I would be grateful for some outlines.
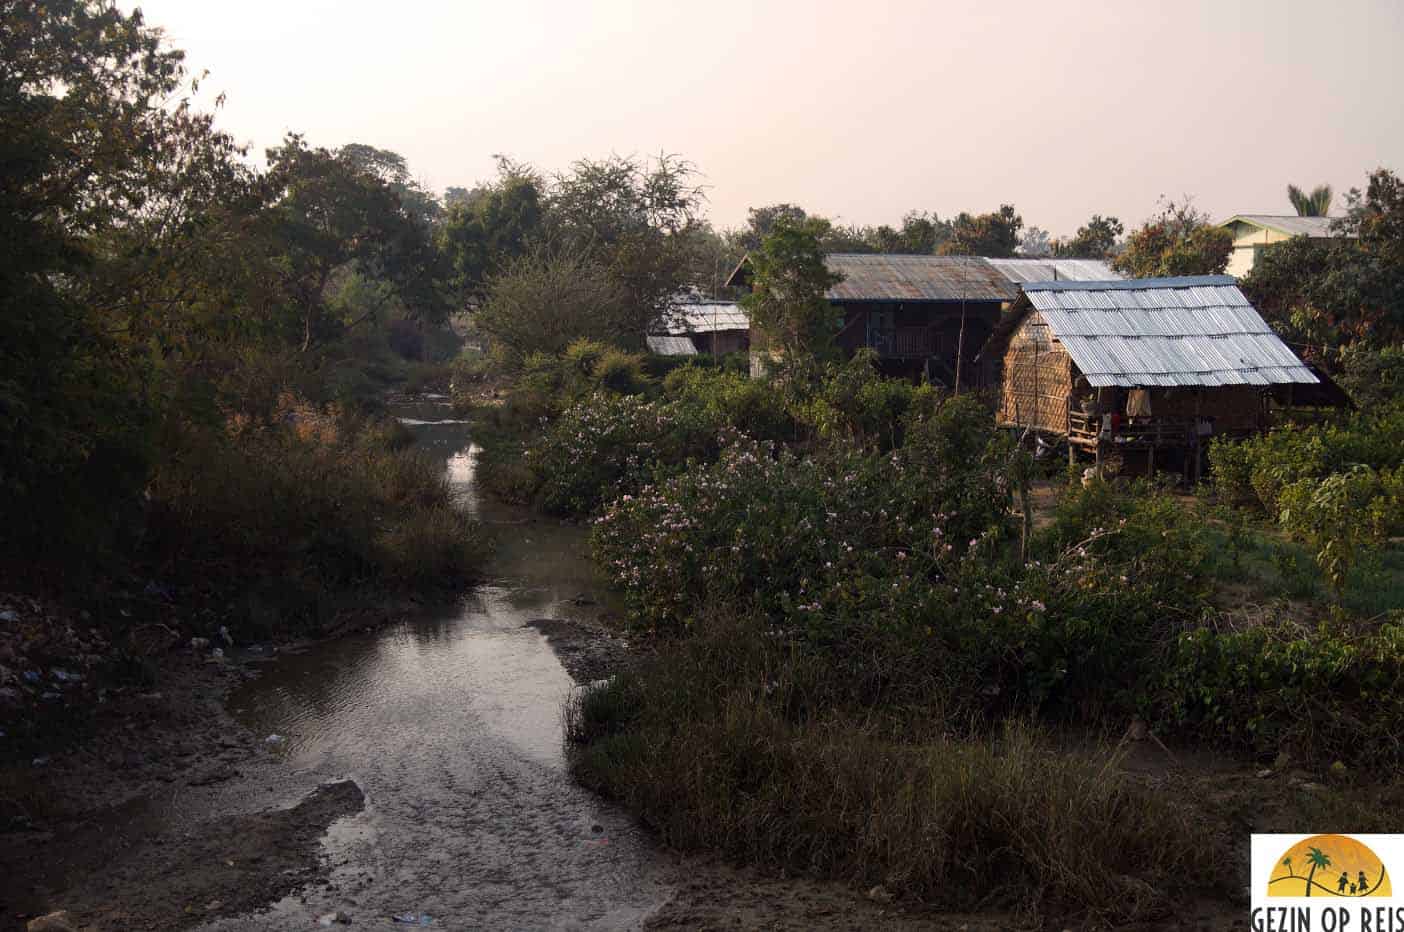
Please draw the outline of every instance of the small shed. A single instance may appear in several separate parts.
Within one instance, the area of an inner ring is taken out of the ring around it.
[[[1072,448],[1101,452],[1108,447],[1150,449],[1162,447],[1197,450],[1206,436],[1255,432],[1266,427],[1268,389],[1281,385],[1316,385],[1317,378],[1268,326],[1228,275],[1093,282],[1029,282],[982,351],[982,359],[994,362],[1000,422],[1066,438]]]
[[[719,355],[748,350],[750,343],[750,324],[746,313],[737,303],[711,299],[692,294],[681,296],[672,302],[666,315],[656,324],[648,338],[649,347],[655,352],[666,355],[693,355],[700,353]]]

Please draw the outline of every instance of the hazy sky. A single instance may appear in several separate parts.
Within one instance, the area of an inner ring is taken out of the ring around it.
[[[210,77],[205,90],[228,92],[221,125],[261,150],[291,128],[323,146],[362,142],[401,152],[424,183],[437,190],[490,177],[496,152],[554,171],[585,155],[680,153],[705,174],[711,219],[719,228],[742,223],[747,207],[786,201],[851,223],[895,222],[907,209],[984,211],[1013,202],[1029,224],[1069,234],[1091,213],[1116,214],[1130,225],[1149,215],[1158,196],[1187,194],[1217,218],[1240,212],[1289,212],[1284,185],[1331,183],[1341,195],[1378,165],[1404,170],[1404,8],[1402,0],[947,2],[730,2],[495,0],[364,2],[357,0],[153,0],[139,4]]]

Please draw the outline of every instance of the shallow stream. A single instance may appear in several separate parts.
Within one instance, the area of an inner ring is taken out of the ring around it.
[[[431,400],[397,406],[396,414],[415,432],[422,448],[442,458],[459,503],[495,531],[499,545],[486,581],[456,604],[426,611],[423,618],[317,645],[303,653],[278,657],[230,700],[236,716],[260,735],[273,735],[294,775],[288,797],[326,780],[350,777],[365,791],[365,811],[334,824],[324,843],[333,868],[330,884],[276,904],[270,912],[211,923],[208,930],[310,928],[318,915],[343,909],[362,926],[391,928],[390,915],[428,915],[436,929],[619,929],[635,927],[669,897],[666,860],[628,816],[571,782],[563,756],[561,709],[574,685],[542,634],[525,624],[534,619],[579,618],[602,593],[585,554],[585,532],[488,501],[473,486],[474,453],[467,424],[454,420],[446,404]]]

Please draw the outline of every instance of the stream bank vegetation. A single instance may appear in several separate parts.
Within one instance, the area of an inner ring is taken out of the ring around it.
[[[51,750],[66,733],[41,723],[89,708],[104,689],[150,690],[162,661],[221,643],[301,637],[392,616],[426,587],[459,588],[478,574],[487,547],[482,531],[452,509],[441,468],[413,450],[410,435],[385,411],[384,396],[393,387],[446,388],[462,339],[452,325],[457,299],[433,231],[442,208],[417,185],[400,155],[358,143],[326,150],[290,134],[255,169],[247,151],[215,126],[215,110],[200,110],[199,81],[160,30],[106,2],[10,3],[0,29],[6,77],[0,92],[7,167],[0,179],[0,233],[8,246],[0,260],[0,574],[7,607],[0,633],[0,722],[8,761]]]
[[[664,361],[587,340],[529,357],[510,371],[497,404],[473,410],[487,440],[478,476],[497,493],[559,516],[591,521],[595,559],[622,596],[626,624],[655,648],[630,670],[580,692],[567,710],[568,741],[577,778],[634,809],[669,845],[854,883],[924,907],[1018,909],[1032,925],[1078,919],[1107,926],[1181,914],[1186,893],[1237,910],[1240,853],[1250,830],[1285,830],[1320,816],[1355,832],[1383,826],[1373,807],[1401,798],[1394,772],[1404,760],[1404,497],[1400,483],[1404,401],[1387,387],[1394,348],[1360,346],[1351,351],[1386,377],[1363,380],[1359,411],[1212,448],[1212,480],[1191,491],[1157,479],[1088,480],[1038,461],[995,424],[985,400],[882,377],[869,356],[839,361],[803,332],[813,302],[800,302],[784,359],[763,379],[751,379],[724,360]]]

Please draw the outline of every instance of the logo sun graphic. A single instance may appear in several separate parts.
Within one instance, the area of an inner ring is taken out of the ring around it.
[[[1313,836],[1296,843],[1278,858],[1267,884],[1267,895],[1273,897],[1386,897],[1392,895],[1390,880],[1383,862],[1368,846],[1349,836],[1330,834]]]

